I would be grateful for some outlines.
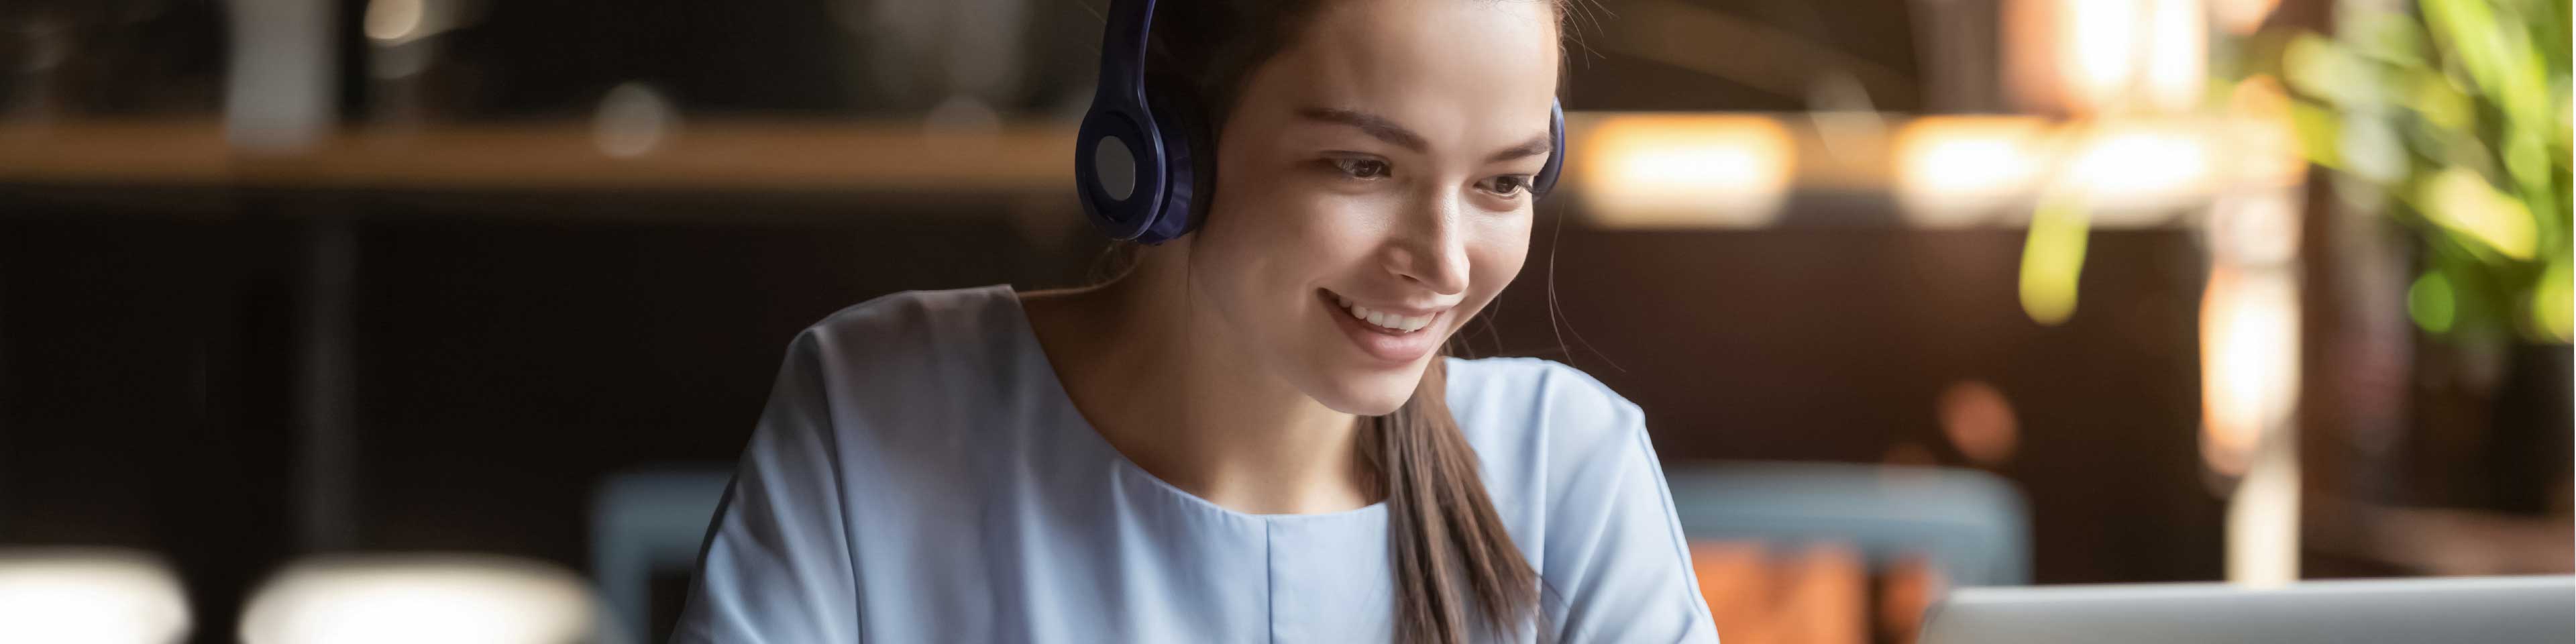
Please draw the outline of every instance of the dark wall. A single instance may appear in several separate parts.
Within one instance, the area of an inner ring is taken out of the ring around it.
[[[293,548],[288,483],[294,453],[289,432],[291,283],[292,229],[252,214],[246,200],[223,194],[0,187],[0,344],[0,543],[19,545],[108,545],[154,550],[171,558],[189,584],[201,632],[229,633],[236,608],[251,584]]]
[[[2221,574],[2218,537],[2224,505],[2201,484],[2197,342],[2200,252],[2186,231],[2097,231],[2089,243],[2077,312],[2062,326],[2042,327],[2023,315],[2016,290],[2022,230],[1929,231],[1869,226],[1823,226],[1724,232],[1622,232],[1567,226],[1559,237],[1541,227],[1529,267],[1502,299],[1496,319],[1503,353],[1544,355],[1579,366],[1642,406],[1664,458],[1878,462],[1920,448],[1947,465],[1970,465],[1940,430],[1936,401],[1943,389],[1969,379],[1988,383],[2006,397],[2019,429],[2013,457],[1992,469],[2020,484],[2033,512],[2038,582],[2212,579]],[[1554,251],[1555,326],[1549,323],[1547,254]]]

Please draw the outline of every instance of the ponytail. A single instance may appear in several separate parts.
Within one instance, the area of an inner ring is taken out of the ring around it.
[[[1363,455],[1380,473],[1389,519],[1390,558],[1395,578],[1396,610],[1395,641],[1410,644],[1464,644],[1477,626],[1507,635],[1529,621],[1537,602],[1538,575],[1513,543],[1483,485],[1476,456],[1446,404],[1445,356],[1434,356],[1410,400],[1390,414],[1372,418]]]

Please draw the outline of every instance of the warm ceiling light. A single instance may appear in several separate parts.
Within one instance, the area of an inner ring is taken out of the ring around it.
[[[2183,209],[2207,201],[2215,180],[2212,157],[2206,136],[2186,122],[2111,122],[2089,126],[2067,163],[2061,189],[2077,190],[2092,207],[2095,225],[2110,227],[2145,226],[2164,222]]]
[[[2194,110],[2206,89],[2208,37],[2207,13],[2199,0],[2009,0],[2005,15],[2007,21],[2006,66],[2018,99],[2027,108],[2085,115],[2143,110],[2170,113]]]
[[[2214,471],[2231,476],[2244,473],[2266,429],[2287,421],[2300,388],[2299,355],[2300,339],[2298,294],[2292,278],[2276,271],[2244,271],[2223,265],[2214,269],[2204,293],[2200,323],[2204,420],[2202,441],[2204,462]]]
[[[593,633],[595,608],[586,584],[573,574],[551,565],[501,557],[473,555],[426,555],[380,556],[338,555],[301,560],[276,575],[254,595],[243,618],[239,636],[246,644],[339,644],[353,642],[388,644],[475,642],[485,644],[551,644],[587,640]]]
[[[192,618],[178,580],[157,557],[134,551],[99,548],[0,549],[0,641],[66,644],[169,644],[187,636]]]
[[[2048,127],[2036,117],[1927,117],[1905,124],[1895,141],[1897,198],[1905,219],[1913,225],[1932,228],[1955,228],[1982,224],[2004,208],[2027,208],[2046,154]]]
[[[1743,228],[1764,226],[1775,220],[1790,185],[1795,153],[1791,135],[1775,119],[1758,116],[1705,114],[1610,114],[1586,116],[1569,125],[1577,134],[1568,165],[1574,169],[1585,215],[1600,224],[1612,227],[1686,227]]]

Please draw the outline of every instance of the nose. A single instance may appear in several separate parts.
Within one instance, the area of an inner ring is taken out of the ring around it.
[[[1461,225],[1462,206],[1454,196],[1428,198],[1427,207],[1417,208],[1399,224],[1385,254],[1385,268],[1391,273],[1441,295],[1452,296],[1463,293],[1469,282],[1465,235]]]

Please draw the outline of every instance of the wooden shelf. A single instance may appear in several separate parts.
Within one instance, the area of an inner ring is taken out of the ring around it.
[[[264,154],[232,146],[216,121],[0,124],[0,183],[426,189],[539,189],[754,190],[1028,192],[1068,188],[1073,129],[1070,124],[1011,125],[986,135],[926,132],[917,122],[692,122],[668,132],[649,152],[623,157],[608,154],[588,124],[429,125],[416,129],[377,128],[336,133],[296,153]]]
[[[2032,116],[1578,112],[1568,115],[1567,189],[1577,212],[1596,225],[1624,228],[1736,229],[1809,224],[1859,212],[1865,224],[1941,228],[2026,225],[2047,167],[2070,166],[2090,197],[2094,225],[2113,228],[2188,225],[2184,212],[2204,206],[2222,192],[2294,187],[2303,168],[2283,133],[2219,119],[2185,117],[2081,126]],[[961,196],[1071,195],[1074,122],[1010,122],[980,133],[930,129],[917,119],[871,121],[708,120],[677,124],[635,153],[622,154],[587,122],[367,126],[337,132],[289,153],[263,153],[231,143],[220,120],[0,124],[0,184],[448,191],[498,190],[854,193],[937,200]]]

